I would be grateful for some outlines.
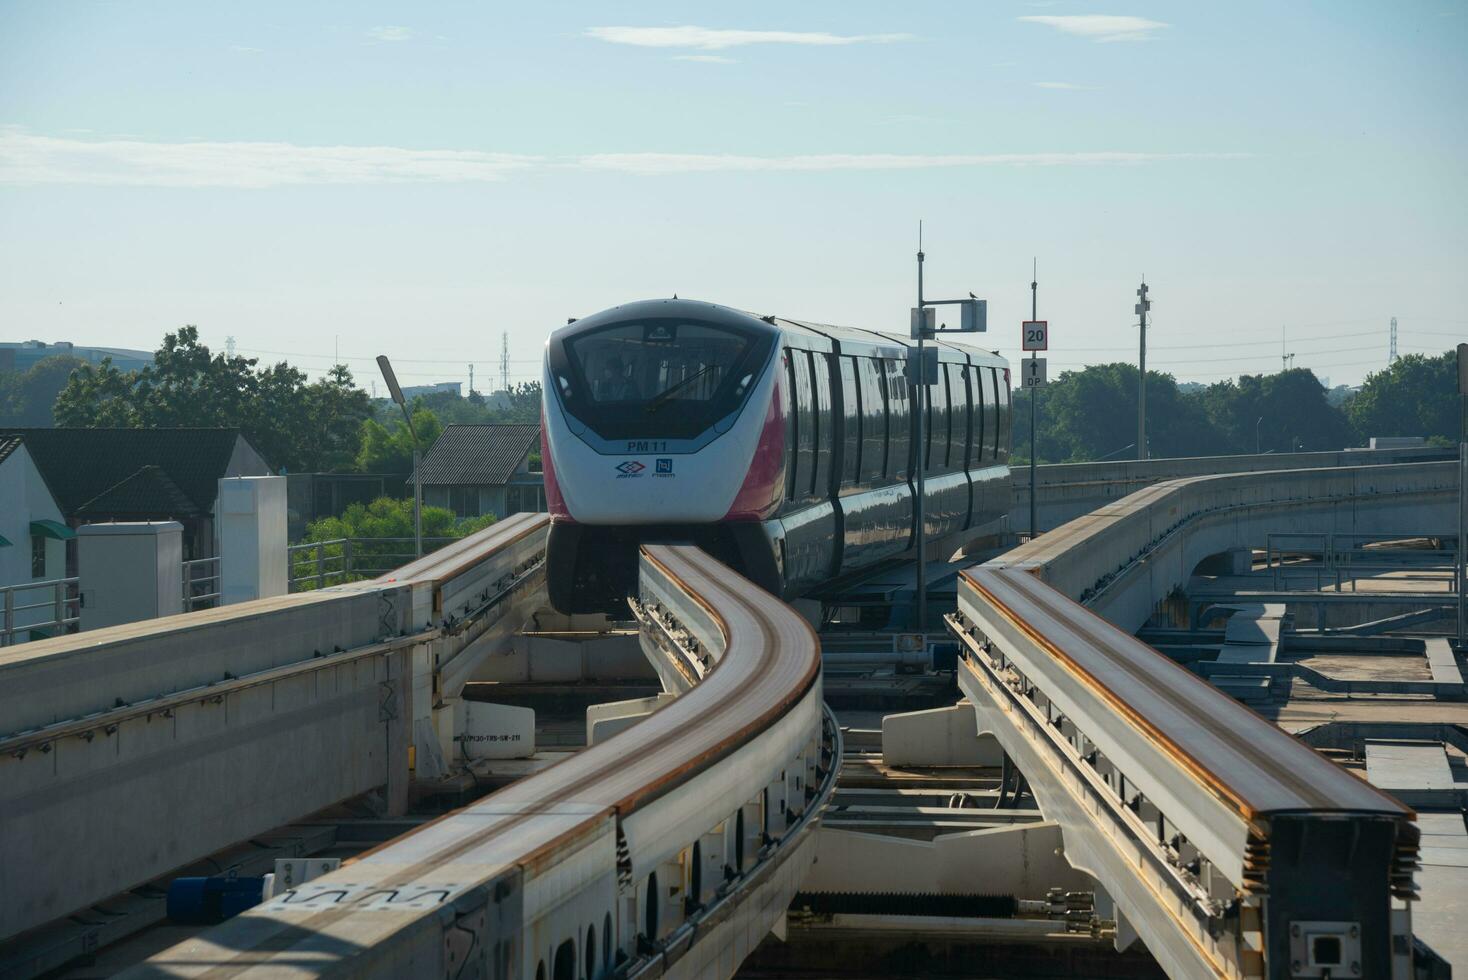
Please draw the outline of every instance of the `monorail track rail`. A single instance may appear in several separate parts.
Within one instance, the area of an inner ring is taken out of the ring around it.
[[[546,978],[569,976],[729,975],[783,909],[814,852],[807,844],[839,767],[839,735],[822,709],[819,644],[806,622],[781,602],[691,546],[644,546],[643,576],[664,599],[663,613],[696,634],[718,662],[695,687],[626,731],[356,860],[342,870],[292,890],[212,931],[157,955],[137,970],[138,976],[381,976],[422,975]],[[426,565],[403,570],[400,579],[434,574]],[[436,566],[441,573],[456,560],[445,554]],[[713,624],[719,635],[709,637],[698,621]]]
[[[1231,506],[1265,507],[1249,477],[1178,481],[1142,490],[1101,514],[1084,517],[1000,560],[963,572],[949,627],[962,643],[958,682],[977,713],[980,732],[992,732],[1026,775],[1046,817],[1061,823],[1068,861],[1098,879],[1115,904],[1120,946],[1139,936],[1170,975],[1180,977],[1412,977],[1410,903],[1416,896],[1419,832],[1411,809],[1301,743],[1269,721],[1059,590],[1094,598],[1105,590],[1079,587],[1092,568],[1111,560],[1116,550],[1099,550],[1097,536],[1132,520],[1167,537]],[[1352,473],[1312,476],[1324,488],[1339,486],[1379,504],[1378,482],[1393,478],[1380,466],[1358,482]],[[1402,486],[1435,493],[1434,470],[1403,475]],[[1302,504],[1278,492],[1279,506],[1308,506],[1311,486],[1301,493]]]

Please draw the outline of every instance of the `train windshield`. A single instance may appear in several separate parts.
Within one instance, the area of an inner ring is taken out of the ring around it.
[[[638,437],[690,438],[739,407],[751,386],[769,343],[765,337],[726,326],[674,319],[649,319],[616,323],[565,340],[566,372],[557,374],[562,397],[569,409],[603,437],[612,439]]]

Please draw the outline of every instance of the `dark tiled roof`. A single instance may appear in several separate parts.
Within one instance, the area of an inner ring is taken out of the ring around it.
[[[427,485],[503,485],[539,440],[539,426],[534,424],[452,424],[445,428],[422,461],[422,482]]]
[[[0,430],[0,437],[20,435],[63,513],[70,517],[83,506],[135,476],[142,467],[155,466],[161,470],[198,513],[209,513],[217,494],[217,480],[225,475],[239,435],[237,428],[13,428]]]
[[[2,462],[7,458],[21,445],[22,441],[19,436],[9,435],[0,435],[0,462]]]
[[[166,517],[177,518],[202,516],[203,512],[184,493],[161,467],[154,465],[147,465],[77,508],[75,515],[81,517]]]

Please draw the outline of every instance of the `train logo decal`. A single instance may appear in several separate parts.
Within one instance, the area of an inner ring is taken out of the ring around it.
[[[618,479],[625,478],[632,478],[640,476],[642,471],[646,468],[644,464],[636,460],[627,460],[617,465],[616,468],[619,473]]]
[[[670,458],[656,458],[655,475],[662,477],[669,477],[673,476],[673,460]]]

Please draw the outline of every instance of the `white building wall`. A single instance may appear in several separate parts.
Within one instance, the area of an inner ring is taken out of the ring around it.
[[[45,538],[46,564],[44,577],[32,577],[32,543],[30,523],[37,520],[50,520],[65,523],[63,516],[23,443],[0,464],[0,534],[12,543],[9,547],[0,547],[0,586],[22,585],[35,581],[46,581],[65,577],[65,542]],[[36,610],[16,614],[15,623],[20,626],[51,620],[50,610]],[[50,594],[38,590],[18,593],[16,604],[25,605],[45,601]]]

